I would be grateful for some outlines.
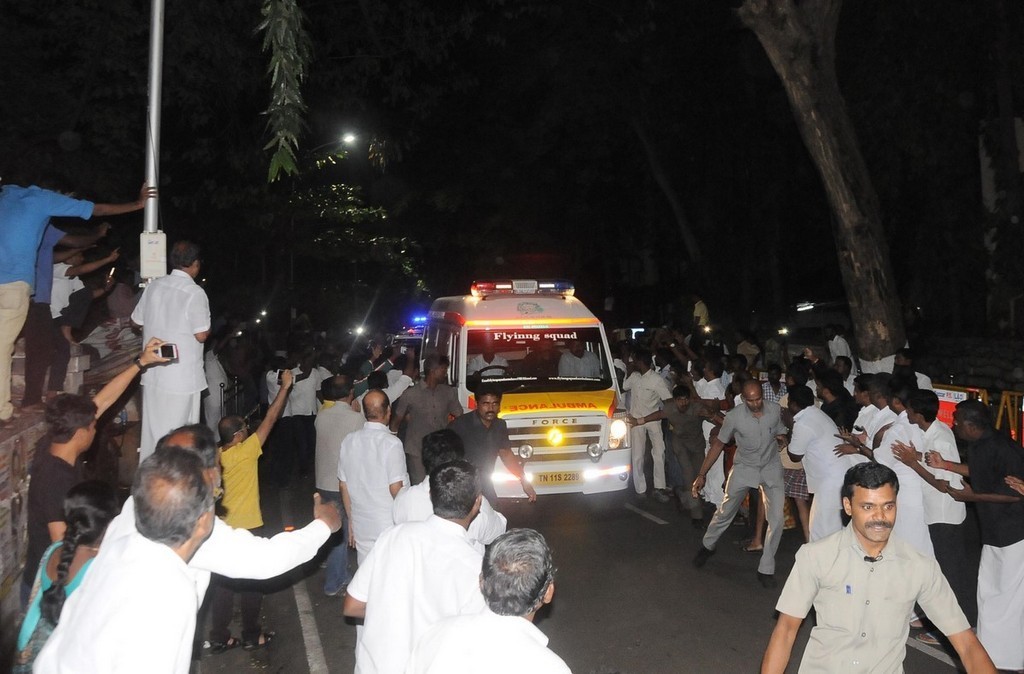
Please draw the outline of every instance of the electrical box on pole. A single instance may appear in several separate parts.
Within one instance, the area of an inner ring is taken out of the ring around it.
[[[166,234],[160,230],[156,232],[143,232],[140,236],[140,274],[143,279],[151,279],[167,275],[166,267],[167,263],[166,254]]]

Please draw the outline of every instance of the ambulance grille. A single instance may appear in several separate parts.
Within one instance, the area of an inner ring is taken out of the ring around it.
[[[570,460],[586,457],[586,446],[595,443],[602,444],[603,424],[586,423],[535,425],[534,422],[543,421],[536,419],[507,419],[511,444],[514,452],[521,444],[530,444],[534,449],[533,460]],[[561,434],[561,442],[553,444],[549,436],[552,429],[557,429]]]

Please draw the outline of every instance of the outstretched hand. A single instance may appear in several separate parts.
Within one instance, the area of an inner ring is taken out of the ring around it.
[[[913,443],[906,444],[900,441],[896,441],[891,446],[891,450],[893,455],[896,459],[909,466],[918,463],[918,453]]]
[[[331,533],[337,532],[342,527],[342,519],[338,507],[333,503],[323,503],[320,494],[317,493],[313,495],[314,508],[313,506],[313,513],[314,519],[319,519],[329,526]]]
[[[156,198],[158,195],[158,191],[156,187],[150,187],[147,183],[142,184],[137,202],[140,208],[144,206],[147,200],[151,198]]]
[[[145,367],[155,364],[168,362],[171,360],[160,355],[160,348],[165,342],[159,338],[153,337],[146,344],[139,356],[140,363]]]
[[[1024,496],[1024,480],[1018,477],[1014,476],[1005,476],[1005,483],[1012,489]]]
[[[523,490],[527,496],[529,502],[534,503],[537,499],[537,495],[535,490],[531,483],[524,481],[522,485]]]

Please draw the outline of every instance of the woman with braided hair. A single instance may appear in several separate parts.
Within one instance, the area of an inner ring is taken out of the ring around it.
[[[52,544],[44,553],[35,578],[30,600],[18,638],[18,657],[13,671],[18,674],[31,672],[33,662],[59,620],[62,608],[67,597],[78,587],[97,552],[107,526],[117,513],[118,505],[114,490],[106,483],[94,480],[80,483],[70,489],[64,501],[64,519],[67,526],[63,540]]]

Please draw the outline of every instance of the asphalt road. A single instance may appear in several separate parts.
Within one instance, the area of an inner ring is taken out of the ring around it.
[[[779,589],[766,590],[756,582],[757,555],[743,553],[739,544],[748,534],[744,527],[734,525],[721,540],[717,553],[701,571],[689,564],[702,535],[672,505],[637,499],[629,491],[593,496],[568,495],[541,497],[537,503],[504,502],[499,505],[512,526],[535,528],[543,533],[553,548],[557,567],[555,601],[536,623],[550,638],[549,646],[578,674],[704,673],[756,672],[774,624],[774,604],[789,571],[801,537],[795,529],[785,532],[777,558]],[[269,647],[249,652],[238,649],[202,658],[194,670],[205,673],[251,671],[318,674],[353,671],[355,628],[341,616],[342,597],[325,597],[319,559],[268,585],[264,605],[264,627],[277,633]],[[268,530],[279,530],[284,523],[300,526],[311,518],[312,484],[305,488],[264,490],[263,507]],[[908,648],[905,670],[908,674],[940,674],[958,671],[943,651],[914,642]],[[796,672],[810,626],[806,620],[788,672]],[[236,619],[233,634],[241,631]]]

